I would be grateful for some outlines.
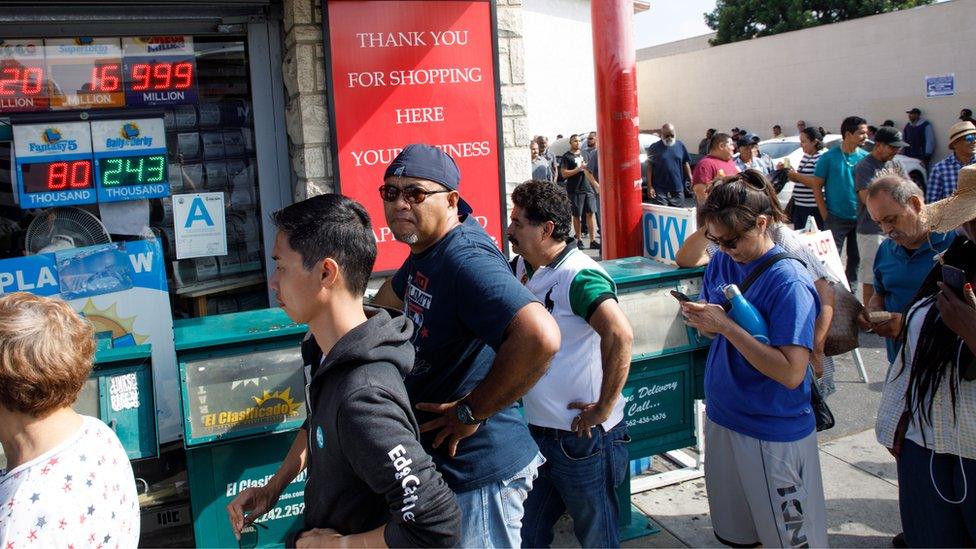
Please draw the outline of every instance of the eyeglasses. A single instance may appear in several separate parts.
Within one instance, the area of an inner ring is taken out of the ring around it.
[[[381,198],[386,202],[395,202],[402,194],[405,200],[410,204],[419,204],[425,201],[429,195],[453,192],[450,190],[427,190],[417,186],[409,186],[402,189],[392,185],[384,184],[378,188]]]
[[[966,142],[971,144],[975,142],[976,142],[976,134],[970,134],[963,137],[963,138]]]
[[[721,247],[732,250],[736,249],[737,243],[743,237],[742,233],[731,239],[724,239],[716,237],[710,234],[706,231],[705,235],[706,239],[715,244]]]
[[[750,227],[744,230],[732,239],[725,239],[716,237],[712,235],[706,230],[705,233],[705,238],[719,246],[731,250],[736,249],[738,243],[744,235],[755,227],[755,222]]]

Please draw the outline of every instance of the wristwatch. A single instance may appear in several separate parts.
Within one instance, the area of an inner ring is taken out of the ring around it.
[[[487,422],[487,418],[480,420],[474,417],[471,409],[469,405],[462,401],[457,404],[456,409],[456,414],[457,418],[462,424],[469,425],[480,425]]]

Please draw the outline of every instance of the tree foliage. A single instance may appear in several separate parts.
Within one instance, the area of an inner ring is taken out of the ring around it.
[[[872,15],[930,4],[934,0],[718,0],[714,11],[704,14],[706,24],[717,33],[711,42],[713,46],[853,19]]]

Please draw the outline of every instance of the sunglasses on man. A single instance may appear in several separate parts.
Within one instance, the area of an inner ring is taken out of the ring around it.
[[[453,192],[450,190],[427,190],[417,186],[408,186],[402,189],[393,185],[385,184],[378,188],[382,201],[394,203],[402,194],[406,202],[413,205],[419,204],[425,201],[429,195]]]

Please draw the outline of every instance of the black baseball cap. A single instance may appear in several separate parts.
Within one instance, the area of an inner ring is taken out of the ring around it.
[[[921,110],[919,108],[915,107],[905,112],[908,114],[921,114]]]
[[[971,109],[967,108],[963,108],[960,112],[959,120],[966,120],[970,118],[971,118],[973,113]]]
[[[384,173],[384,180],[390,177],[412,177],[432,181],[454,191],[459,191],[460,173],[455,161],[448,155],[441,150],[433,146],[425,144],[409,144],[393,160]],[[459,215],[467,215],[473,211],[470,205],[463,198],[459,201],[458,208]]]
[[[877,129],[873,140],[877,143],[883,143],[893,147],[900,148],[908,147],[911,145],[903,140],[902,132],[893,127],[887,126],[882,126]]]

